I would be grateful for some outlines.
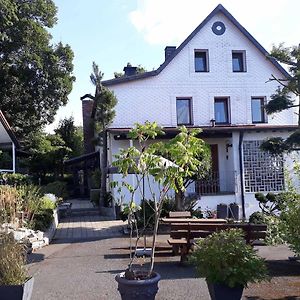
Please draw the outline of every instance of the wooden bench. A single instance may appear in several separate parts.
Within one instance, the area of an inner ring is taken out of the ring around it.
[[[169,218],[191,218],[192,216],[191,217],[191,212],[189,211],[170,211],[169,214]]]
[[[252,241],[265,238],[266,235],[267,225],[263,224],[246,224],[242,223],[224,224],[203,223],[199,224],[193,223],[172,223],[171,228],[170,239],[168,239],[168,243],[173,246],[173,245],[180,249],[181,262],[185,261],[188,254],[191,248],[194,244],[196,239],[204,238],[215,232],[232,228],[240,228],[244,230],[246,243],[250,244]],[[180,251],[173,251],[175,255]]]

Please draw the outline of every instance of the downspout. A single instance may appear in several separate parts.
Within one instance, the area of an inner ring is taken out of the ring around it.
[[[240,170],[241,190],[241,194],[242,212],[242,217],[244,221],[246,217],[245,210],[245,202],[244,185],[243,167],[243,161],[242,157],[243,151],[242,153],[242,148],[244,133],[241,131],[240,130],[239,137],[239,164]]]
[[[16,169],[16,154],[15,149],[15,145],[12,141],[12,154],[13,162],[12,160],[13,164],[13,168],[11,169],[13,169],[13,173],[15,173]]]

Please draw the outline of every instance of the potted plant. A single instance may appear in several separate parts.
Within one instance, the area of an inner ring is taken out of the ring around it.
[[[256,252],[251,246],[246,243],[241,229],[231,229],[217,232],[206,238],[197,242],[196,249],[191,255],[191,263],[195,265],[198,275],[206,278],[211,300],[240,300],[245,286],[251,282],[259,282],[267,278],[267,270],[264,260],[258,256]]]
[[[0,298],[3,300],[29,300],[31,297],[33,286],[34,281],[33,277],[29,278],[25,268],[26,260],[26,249],[24,244],[17,243],[14,239],[13,234],[4,233],[0,233]]]
[[[123,177],[122,182],[112,182],[111,187],[118,189],[118,193],[122,194],[125,188],[130,195],[129,203],[126,205],[128,216],[128,223],[130,227],[130,261],[127,270],[121,273],[116,276],[119,291],[123,300],[132,299],[140,299],[147,300],[154,299],[158,289],[158,283],[160,279],[160,275],[154,271],[154,260],[159,220],[163,208],[163,204],[168,198],[171,191],[180,189],[184,192],[184,180],[188,175],[192,175],[191,169],[195,171],[201,169],[202,163],[203,153],[207,154],[207,148],[204,142],[196,137],[199,131],[189,131],[183,126],[180,132],[172,141],[172,147],[170,144],[158,142],[150,142],[148,141],[164,133],[156,123],[147,122],[143,125],[137,124],[135,128],[129,133],[130,138],[138,141],[138,147],[132,146],[125,150],[121,150],[120,154],[116,155],[116,159],[113,165],[118,168]],[[136,216],[139,205],[135,204],[135,199],[140,199],[145,202],[145,190],[151,191],[146,197],[151,203],[153,213],[148,220],[144,220],[144,227],[139,231],[137,223]],[[138,249],[138,243],[149,224],[150,220],[154,220],[152,235],[151,247],[146,249],[146,241],[143,248]],[[137,271],[134,264],[137,256],[149,254],[150,258],[147,268],[139,267]],[[128,178],[129,173],[134,176],[134,180]],[[135,234],[135,241],[132,239]]]

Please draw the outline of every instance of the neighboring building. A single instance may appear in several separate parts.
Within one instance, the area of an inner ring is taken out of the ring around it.
[[[16,169],[16,149],[20,147],[19,143],[13,131],[10,126],[1,110],[0,111],[0,152],[1,150],[0,159],[0,172],[8,172],[15,173]]]
[[[125,77],[104,81],[103,85],[114,91],[118,101],[115,120],[109,131],[109,164],[120,148],[125,148],[134,143],[127,138],[127,134],[136,122],[143,123],[147,120],[156,121],[164,128],[168,136],[173,137],[176,133],[178,124],[203,129],[202,138],[211,145],[212,155],[212,172],[208,178],[197,183],[189,188],[189,193],[197,192],[200,196],[199,204],[203,210],[207,207],[214,209],[218,203],[238,203],[240,207],[240,215],[248,215],[258,209],[254,196],[255,192],[278,192],[284,190],[284,168],[291,168],[282,157],[274,157],[260,151],[260,144],[265,138],[273,136],[287,137],[297,126],[297,116],[292,109],[270,116],[265,115],[264,105],[279,85],[274,81],[266,83],[272,74],[277,77],[282,78],[289,76],[285,69],[273,59],[267,58],[268,53],[237,21],[222,5],[218,5],[208,16],[187,38],[178,48],[171,46],[165,48],[165,62],[156,70],[136,75],[134,67],[124,67]],[[121,175],[111,174],[110,180],[118,180]]]

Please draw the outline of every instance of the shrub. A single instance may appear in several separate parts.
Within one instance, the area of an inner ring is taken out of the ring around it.
[[[16,242],[14,239],[13,234],[0,233],[0,285],[18,285],[23,284],[26,280],[28,276],[25,268],[26,258],[26,250],[24,245]]]
[[[52,224],[53,218],[53,210],[51,209],[45,209],[40,212],[36,214],[30,224],[30,227],[34,230],[46,231],[50,226]]]
[[[2,173],[0,176],[0,181],[1,179],[2,183],[12,186],[28,185],[32,183],[31,177],[28,175],[17,173]]]
[[[285,233],[280,217],[273,215],[265,215],[264,213],[260,212],[254,212],[249,218],[249,223],[260,224],[266,224],[267,226],[267,232],[266,236],[265,241],[267,245],[274,245],[283,244],[285,241]]]
[[[285,239],[291,249],[298,255],[300,255],[300,200],[298,199],[291,199],[288,203],[286,209],[281,213],[282,226],[285,233]]]
[[[259,282],[265,279],[267,275],[267,270],[263,259],[257,256],[256,251],[251,246],[246,244],[243,231],[238,229],[229,229],[231,230],[222,231],[214,233],[210,236],[197,242],[198,246],[191,256],[191,262],[196,266],[196,270],[199,276],[204,276],[209,283],[219,283],[224,284],[230,287],[245,286],[251,282]]]
[[[249,218],[249,223],[258,224],[264,224],[265,222],[265,215],[261,212],[257,212],[259,211],[252,213]]]
[[[17,222],[18,212],[21,208],[20,209],[20,204],[18,201],[18,192],[16,188],[7,185],[3,186],[0,186],[0,223],[13,223]]]
[[[63,198],[64,199],[68,197],[67,184],[66,182],[62,181],[56,181],[49,183],[42,187],[42,192],[45,194],[49,193],[53,194],[59,198]]]

